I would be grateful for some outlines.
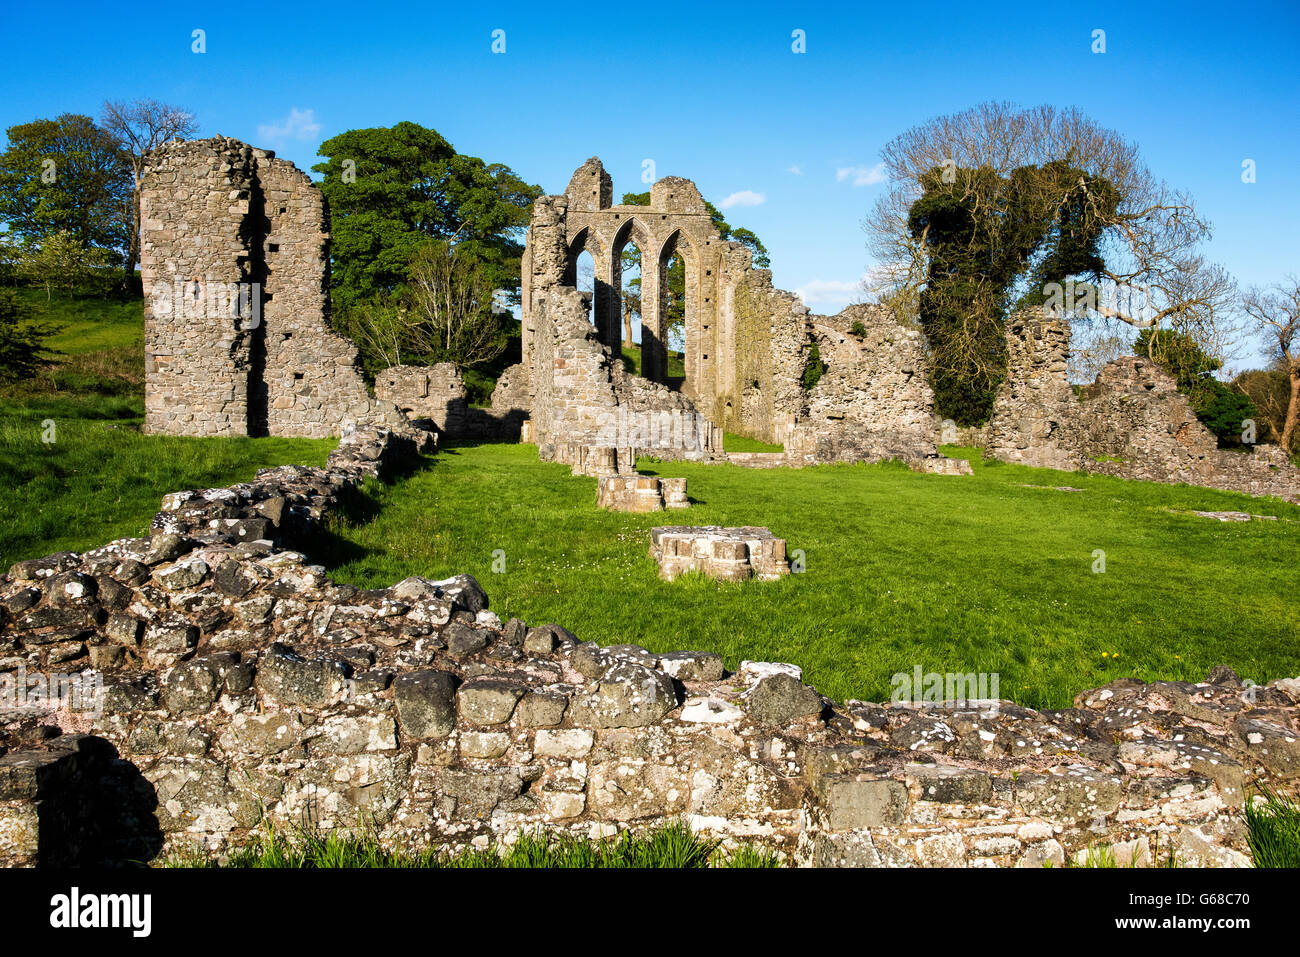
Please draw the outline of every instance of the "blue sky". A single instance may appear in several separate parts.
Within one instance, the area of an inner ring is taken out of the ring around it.
[[[871,174],[883,144],[910,125],[990,99],[1075,106],[1136,141],[1155,174],[1191,192],[1216,229],[1208,252],[1246,284],[1274,282],[1300,269],[1300,5],[1293,3],[1068,4],[835,4],[695,3],[394,5],[375,2],[295,4],[10,4],[6,14],[0,126],[67,111],[97,114],[103,99],[151,96],[195,111],[204,136],[221,133],[271,148],[307,169],[321,141],[346,129],[413,121],[437,129],[460,151],[510,165],[526,179],[560,193],[573,170],[592,154],[601,156],[618,192],[642,189],[642,161],[654,159],[657,174],[689,176],[715,204],[737,193],[758,204],[728,207],[728,221],[753,229],[769,246],[776,285],[804,291],[815,311],[836,311],[869,264],[861,221],[881,187]],[[1094,29],[1106,30],[1106,53],[1091,53]],[[792,30],[806,31],[806,53],[792,53]],[[506,53],[492,54],[492,31],[505,30]],[[1244,159],[1256,161],[1257,182],[1241,182]],[[191,52],[195,29],[205,30],[206,53]]]

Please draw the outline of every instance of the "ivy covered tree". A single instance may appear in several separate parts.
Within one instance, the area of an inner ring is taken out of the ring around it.
[[[1104,265],[1098,247],[1105,211],[1113,209],[1119,198],[1111,185],[1063,162],[1018,167],[1005,176],[988,166],[971,169],[937,166],[921,176],[922,195],[910,206],[908,224],[910,234],[926,252],[927,279],[917,298],[918,317],[929,343],[936,413],[966,426],[987,420],[998,386],[1006,372],[1005,321],[1011,309],[1043,304],[1053,283],[1062,284],[1071,276],[1099,277]]]

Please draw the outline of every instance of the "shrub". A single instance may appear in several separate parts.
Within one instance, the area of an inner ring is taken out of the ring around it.
[[[802,376],[802,387],[807,391],[815,387],[827,368],[826,364],[821,359],[819,349],[815,342],[809,350],[808,357]]]

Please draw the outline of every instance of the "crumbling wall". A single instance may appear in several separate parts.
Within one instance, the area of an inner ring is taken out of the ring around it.
[[[812,317],[812,331],[825,372],[807,394],[807,411],[798,419],[786,443],[788,452],[818,461],[875,461],[894,459],[910,462],[940,458],[933,436],[933,394],[927,379],[924,339],[920,332],[901,325],[882,307],[853,304],[834,317]]]
[[[725,430],[777,444],[785,442],[799,417],[806,412],[806,398],[801,383],[812,341],[808,308],[794,294],[773,287],[770,270],[752,270],[749,251],[739,247],[726,258],[721,291],[718,390],[712,401],[712,414]]]
[[[589,422],[645,412],[656,436],[697,435],[698,441],[628,439],[622,427],[602,445],[641,448],[660,457],[716,457],[723,429],[796,448],[794,464],[898,458],[919,464],[939,457],[930,426],[932,403],[919,334],[900,326],[884,311],[854,305],[836,317],[812,316],[796,295],[773,287],[770,270],[754,269],[748,248],[720,238],[697,188],[688,180],[669,176],[654,182],[649,207],[612,205],[613,181],[594,157],[576,171],[564,196],[543,197],[535,205],[524,256],[523,363],[510,371],[492,400],[494,409],[530,404],[534,436],[545,457],[557,443],[578,446],[591,440]],[[642,377],[627,376],[617,355],[623,334],[617,300],[621,286],[620,250],[633,242],[642,253]],[[685,270],[685,379],[680,392],[666,388],[662,291],[666,267],[673,255],[681,255]],[[577,255],[589,251],[595,264],[594,319],[588,323],[586,305],[580,297],[565,298],[575,281]],[[806,390],[803,375],[816,349],[828,370],[816,387]],[[849,342],[854,322],[865,322],[868,331]],[[613,403],[605,386],[606,374],[613,386]]]
[[[978,694],[973,674],[955,696],[931,695],[930,675],[899,703],[831,702],[805,683],[795,664],[741,662],[731,673],[720,656],[703,650],[658,654],[636,646],[585,643],[560,626],[499,620],[473,578],[408,579],[387,589],[365,590],[332,582],[305,554],[286,548],[287,533],[316,525],[365,475],[380,473],[414,448],[408,437],[357,431],[319,468],[266,469],[245,486],[168,495],[149,537],[17,563],[0,580],[0,680],[20,668],[37,671],[98,669],[105,677],[101,711],[84,715],[0,716],[0,863],[13,864],[136,860],[198,846],[215,850],[245,843],[266,823],[349,828],[368,820],[383,842],[458,849],[506,840],[524,828],[597,837],[683,818],[708,835],[770,847],[802,866],[1060,865],[1100,845],[1112,848],[1119,863],[1152,863],[1172,850],[1183,864],[1241,866],[1250,861],[1240,809],[1255,787],[1293,794],[1300,779],[1300,679],[1249,688],[1225,668],[1203,683],[1119,681],[1080,696],[1067,711],[1037,712]],[[123,838],[92,859],[77,851],[74,812],[109,818]],[[93,748],[109,756],[119,784],[100,787],[93,762],[68,759]],[[27,733],[51,722],[84,724],[82,737]]]
[[[1177,390],[1175,381],[1149,359],[1129,355],[1107,364],[1079,399],[1065,377],[1071,329],[1067,321],[1019,314],[1008,323],[1009,372],[996,397],[985,456],[1023,464],[1167,483],[1181,483],[1300,501],[1300,473],[1278,446],[1260,445],[1248,453],[1219,449],[1215,436],[1198,420],[1187,397]]]
[[[372,399],[361,375],[354,346],[328,328],[328,216],[323,197],[306,175],[274,154],[225,137],[166,144],[149,156],[141,196],[141,264],[145,306],[146,374],[146,432],[185,435],[266,435],[325,437],[358,425],[402,426],[400,414],[392,404]]]
[[[520,437],[520,425],[525,413],[512,407],[501,410],[479,408],[470,405],[462,373],[454,363],[447,362],[426,366],[394,366],[380,372],[375,379],[375,398],[391,401],[399,410],[412,419],[427,420],[438,434],[448,439],[486,439],[517,442]]]
[[[566,236],[569,196],[545,196],[535,203],[523,268],[528,278],[526,295],[524,363],[511,368],[493,396],[493,410],[516,407],[527,389],[531,434],[542,458],[579,466],[590,448],[632,448],[667,457],[708,458],[719,443],[716,430],[698,415],[690,398],[665,386],[627,373],[622,364],[601,341],[600,328],[588,321],[588,305],[578,290],[565,283],[569,263]]]

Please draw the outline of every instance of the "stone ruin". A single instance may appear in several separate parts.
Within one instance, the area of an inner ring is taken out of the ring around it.
[[[108,865],[194,850],[218,854],[248,842],[264,827],[370,828],[387,847],[480,848],[535,830],[596,838],[682,819],[707,836],[765,847],[802,866],[1058,866],[1108,847],[1120,865],[1162,863],[1170,852],[1187,865],[1244,866],[1251,861],[1241,807],[1257,787],[1293,795],[1300,780],[1300,678],[1249,688],[1224,667],[1201,683],[1117,681],[1078,696],[1064,711],[1034,711],[983,693],[975,675],[949,675],[936,696],[926,675],[890,704],[830,700],[805,683],[797,665],[740,661],[733,673],[718,654],[584,642],[561,626],[500,619],[473,578],[410,579],[371,591],[333,582],[304,552],[332,509],[364,478],[401,467],[428,436],[362,429],[348,436],[324,467],[263,469],[250,484],[167,495],[148,537],[17,563],[0,579],[0,688],[8,696],[26,673],[100,671],[104,684],[91,709],[35,704],[0,713],[0,865]]]
[[[1007,322],[1008,375],[1000,387],[986,432],[986,457],[1020,464],[1167,483],[1181,483],[1300,501],[1300,472],[1278,446],[1260,444],[1247,453],[1219,449],[1216,437],[1198,420],[1187,397],[1178,391],[1174,380],[1149,359],[1125,355],[1107,365],[1079,399],[1066,377],[1066,365],[1070,340],[1070,323],[1041,314],[1019,313]]]
[[[349,426],[401,427],[404,420],[394,405],[371,397],[361,374],[354,345],[328,328],[329,222],[323,196],[305,174],[270,152],[224,137],[168,143],[153,153],[145,169],[141,194],[141,271],[144,291],[146,374],[145,432],[189,436],[337,436]]]
[[[390,401],[412,420],[426,420],[440,437],[456,440],[473,439],[503,441],[520,441],[524,415],[518,411],[502,416],[493,415],[489,410],[471,406],[462,372],[454,363],[444,362],[426,366],[393,366],[376,374],[374,393],[377,399]]]
[[[812,316],[794,295],[772,287],[770,271],[754,269],[748,248],[721,239],[693,182],[677,177],[662,177],[651,186],[649,206],[613,205],[613,181],[594,157],[575,172],[564,195],[544,196],[535,203],[522,265],[522,362],[507,371],[492,398],[496,415],[527,414],[542,458],[571,462],[578,448],[616,445],[663,458],[722,459],[722,429],[787,446],[785,464],[902,459],[931,471],[948,471],[935,446],[923,339],[874,306],[851,306],[836,317]],[[628,375],[622,362],[621,253],[630,243],[641,253],[642,376]],[[685,376],[678,389],[667,378],[667,266],[679,254],[685,266]],[[595,266],[595,286],[589,300],[576,290],[577,259],[586,250]],[[825,369],[817,385],[805,390],[802,379],[815,351]]]
[[[790,574],[785,540],[775,537],[769,529],[751,526],[726,528],[718,526],[669,526],[652,528],[649,554],[658,564],[661,579],[671,581],[686,571],[697,571],[708,577],[723,581],[772,580]]]
[[[634,475],[637,454],[767,467],[897,459],[924,473],[966,474],[968,464],[939,456],[923,337],[875,306],[855,305],[832,317],[812,315],[793,294],[772,287],[770,271],[754,269],[747,248],[721,239],[693,182],[673,176],[654,182],[649,207],[613,205],[613,182],[595,157],[576,170],[564,195],[540,197],[534,207],[522,264],[522,362],[501,375],[488,410],[470,407],[461,373],[451,364],[386,369],[369,395],[352,345],[328,326],[328,212],[321,192],[291,164],[233,139],[216,138],[168,143],[149,157],[142,189],[141,267],[145,294],[146,432],[185,435],[270,435],[324,437],[358,427],[405,428],[409,417],[429,421],[443,437],[535,441],[542,459],[567,462],[578,475]],[[1110,364],[1079,401],[1065,378],[1070,327],[1062,321],[1019,313],[1008,322],[1009,375],[1001,386],[991,422],[965,439],[984,442],[987,456],[1012,462],[1298,499],[1300,474],[1280,449],[1259,445],[1248,455],[1221,450],[1169,378],[1151,363],[1131,356]],[[621,359],[621,251],[630,243],[642,253],[643,377],[628,374]],[[676,389],[667,382],[665,269],[680,254],[686,269],[685,378]],[[782,453],[723,453],[723,429],[785,446]],[[595,263],[595,288],[589,300],[575,290],[577,256],[586,250]],[[816,360],[823,370],[814,386],[804,388],[804,370]]]
[[[628,475],[609,475],[598,478],[597,506],[606,509],[635,513],[646,513],[669,509],[682,509],[690,507],[685,478],[663,478],[656,476]]]

